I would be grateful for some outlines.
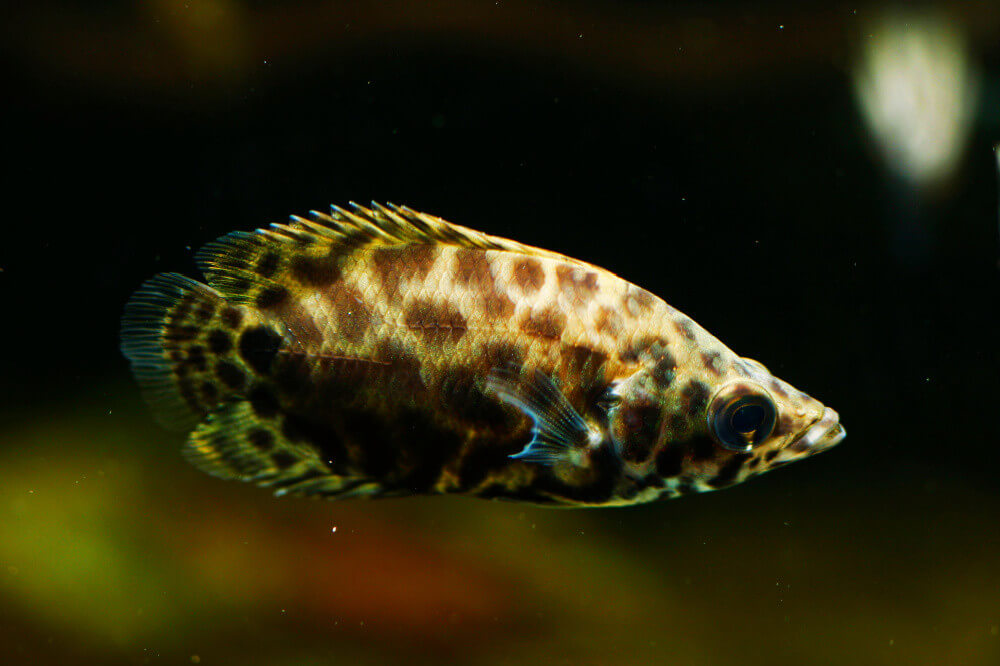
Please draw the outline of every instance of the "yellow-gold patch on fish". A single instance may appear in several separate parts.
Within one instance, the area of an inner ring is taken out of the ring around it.
[[[282,493],[343,498],[453,493],[564,506],[626,505],[726,486],[837,444],[845,435],[836,412],[770,374],[759,362],[739,357],[687,317],[652,294],[596,266],[555,253],[461,227],[405,207],[352,204],[252,232],[234,232],[204,247],[196,257],[208,285],[174,274],[160,274],[143,285],[127,304],[122,322],[122,349],[160,421],[191,433],[183,453],[196,466],[213,475],[256,482]]]

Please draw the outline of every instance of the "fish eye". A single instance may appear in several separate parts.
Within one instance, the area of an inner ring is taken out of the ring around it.
[[[601,393],[597,400],[598,407],[605,411],[608,411],[618,406],[622,400],[621,396],[617,393],[618,383],[612,383]]]
[[[712,433],[719,444],[728,449],[739,451],[748,451],[768,438],[773,431],[776,419],[776,409],[772,400],[766,394],[759,392],[747,393],[743,392],[739,395],[719,395],[713,402],[713,407],[710,411],[710,424]]]

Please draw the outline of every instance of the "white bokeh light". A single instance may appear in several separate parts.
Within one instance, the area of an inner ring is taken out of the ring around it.
[[[957,25],[940,16],[922,15],[906,17],[900,16],[882,19],[868,33],[861,58],[854,70],[855,88],[863,114],[890,167],[917,185],[932,186],[945,181],[954,171],[965,148],[978,96],[978,80],[975,68],[971,65],[965,40]]]

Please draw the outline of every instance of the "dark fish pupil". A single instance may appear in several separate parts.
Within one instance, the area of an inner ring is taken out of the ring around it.
[[[777,415],[774,404],[766,394],[758,394],[744,395],[728,401],[718,408],[711,422],[714,436],[723,447],[744,452],[768,439],[773,431]]]
[[[758,404],[748,404],[739,407],[732,415],[730,422],[734,431],[743,434],[747,434],[752,433],[761,427],[765,419],[765,413],[763,407]]]

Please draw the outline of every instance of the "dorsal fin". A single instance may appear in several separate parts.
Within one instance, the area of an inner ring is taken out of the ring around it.
[[[329,215],[311,210],[306,217],[292,216],[287,224],[272,224],[269,228],[248,232],[233,232],[203,247],[194,257],[211,286],[238,302],[254,304],[254,300],[282,294],[289,272],[296,277],[296,282],[318,286],[335,282],[344,258],[360,248],[373,246],[426,245],[437,244],[513,252],[556,259],[577,264],[585,263],[566,256],[450,223],[442,219],[401,206],[373,202],[370,209],[351,202],[348,209],[332,205]]]

